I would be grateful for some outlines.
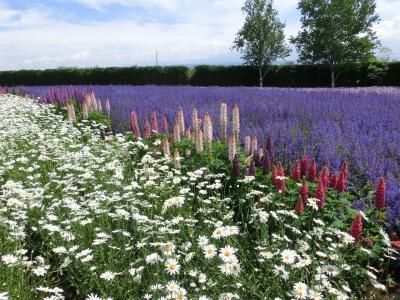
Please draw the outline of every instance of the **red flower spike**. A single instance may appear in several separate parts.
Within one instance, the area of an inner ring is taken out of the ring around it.
[[[360,212],[359,212],[353,220],[350,228],[349,233],[354,239],[355,240],[353,245],[356,247],[358,246],[362,238],[362,228],[363,230],[362,216]]]
[[[383,178],[381,178],[376,188],[375,199],[375,205],[377,209],[384,209],[385,207],[385,196],[386,186],[385,182]]]
[[[150,119],[151,123],[151,127],[152,131],[156,132],[157,134],[158,132],[158,123],[157,116],[155,111],[152,111],[151,113],[151,117]]]
[[[130,123],[131,121],[131,129],[136,137],[139,138],[141,138],[141,134],[139,124],[138,126],[138,121],[136,112],[132,111],[131,114]]]
[[[301,177],[303,176],[307,176],[308,171],[309,167],[309,159],[307,155],[304,155],[301,159]]]
[[[281,193],[285,193],[286,184],[285,179],[280,179],[277,177],[283,177],[285,176],[285,172],[280,162],[278,165],[279,166],[274,166],[272,170],[272,180],[275,187],[279,192],[280,189]]]
[[[304,204],[302,199],[300,195],[299,197],[297,203],[295,207],[295,212],[299,215],[305,214],[304,213]]]
[[[340,171],[339,179],[336,187],[336,190],[340,192],[344,192],[345,191],[347,182],[346,181],[346,176],[344,171]]]
[[[337,187],[337,183],[338,185],[339,178],[337,174],[333,174],[332,176],[331,174],[330,181],[330,187],[334,188],[335,190]]]
[[[286,183],[285,179],[278,179],[278,190],[280,190],[283,195],[285,192]],[[278,168],[278,176],[283,177],[285,177],[285,172],[283,167],[281,163],[279,161]]]
[[[348,175],[349,171],[347,162],[344,162],[341,167],[340,170],[340,171],[344,173],[344,176],[346,183],[348,179]]]
[[[307,182],[303,176],[303,178],[302,185],[300,189],[300,195],[303,202],[303,203],[307,203],[308,199],[308,186]]]
[[[311,181],[316,181],[317,177],[316,163],[315,160],[313,160],[310,165],[308,172],[308,179]]]
[[[293,180],[297,181],[298,182],[300,181],[301,177],[301,161],[299,160],[297,160],[292,172],[292,176]]]
[[[321,181],[322,179],[323,187],[324,185],[325,189],[327,189],[329,185],[329,180],[330,176],[329,167],[327,166],[325,166],[322,171],[320,177]]]
[[[319,200],[318,203],[318,205],[319,209],[323,209],[325,204],[325,186],[324,186],[322,178],[320,178],[318,182],[318,183],[315,194],[315,198]]]

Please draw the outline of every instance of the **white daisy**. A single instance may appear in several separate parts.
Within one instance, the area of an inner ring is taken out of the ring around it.
[[[281,252],[281,257],[282,261],[286,264],[290,264],[290,265],[294,263],[297,256],[296,252],[292,250],[286,249]]]
[[[165,264],[165,270],[168,274],[172,275],[179,274],[180,266],[178,263],[179,262],[175,259],[169,258]]]
[[[203,249],[204,254],[206,259],[210,259],[216,256],[217,252],[217,248],[212,244],[208,244],[210,245],[206,245]]]
[[[305,283],[301,282],[297,282],[294,286],[293,291],[293,295],[295,298],[296,299],[306,299],[308,294],[308,287]]]
[[[100,278],[106,280],[106,281],[110,281],[114,279],[116,275],[114,272],[107,271],[103,273],[100,276]]]

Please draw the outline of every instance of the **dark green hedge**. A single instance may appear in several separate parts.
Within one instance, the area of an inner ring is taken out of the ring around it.
[[[324,87],[330,86],[330,69],[328,65],[276,65],[271,67],[269,72],[264,79],[264,86],[287,87]],[[203,86],[215,85],[222,86],[255,86],[259,83],[258,76],[258,71],[256,68],[247,66],[211,66],[204,65],[195,67],[193,74],[190,80],[190,85]],[[380,78],[379,82],[368,77],[368,65],[352,65],[342,66],[336,82],[337,86],[351,87],[380,85],[389,86],[400,86],[400,62],[388,63],[388,70],[386,74]]]
[[[0,72],[0,85],[5,86],[32,85],[66,85],[89,84],[97,84],[101,85],[116,84],[145,85],[149,84],[170,85],[187,85],[189,77],[189,68],[182,66],[172,66],[170,67],[121,67],[99,68],[65,68],[42,70],[30,70],[8,71]]]
[[[0,86],[43,85],[57,85],[96,84],[102,85],[115,84],[144,85],[152,84],[159,85],[181,85],[208,86],[258,86],[258,71],[255,67],[243,66],[214,66],[200,65],[191,70],[183,66],[161,67],[91,68],[64,68],[44,70],[32,70],[6,71],[0,72]],[[323,65],[273,65],[264,81],[264,86],[289,87],[319,87],[330,86],[330,73],[329,66]],[[368,64],[343,66],[336,83],[339,86],[349,87],[379,85],[392,86],[400,86],[400,62],[389,63],[387,73],[378,80],[369,78],[368,73]]]

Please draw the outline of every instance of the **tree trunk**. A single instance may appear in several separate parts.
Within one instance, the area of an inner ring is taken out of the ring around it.
[[[263,86],[263,80],[262,71],[262,67],[259,67],[259,82],[261,89]]]
[[[331,70],[331,88],[335,88],[335,74],[334,70]]]

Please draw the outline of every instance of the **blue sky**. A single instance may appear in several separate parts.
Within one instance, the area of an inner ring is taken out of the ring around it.
[[[154,65],[156,50],[161,65],[184,64],[237,64],[241,63],[239,54],[230,50],[235,34],[241,26],[244,18],[241,11],[243,0],[0,0],[0,70],[43,68],[50,68],[64,66],[109,66]],[[377,0],[377,8],[382,20],[375,28],[382,44],[392,50],[391,59],[400,60],[400,0]],[[297,0],[275,0],[274,5],[278,9],[281,19],[286,22],[286,36],[295,35],[300,26]],[[294,50],[288,61],[296,61],[296,54]]]

